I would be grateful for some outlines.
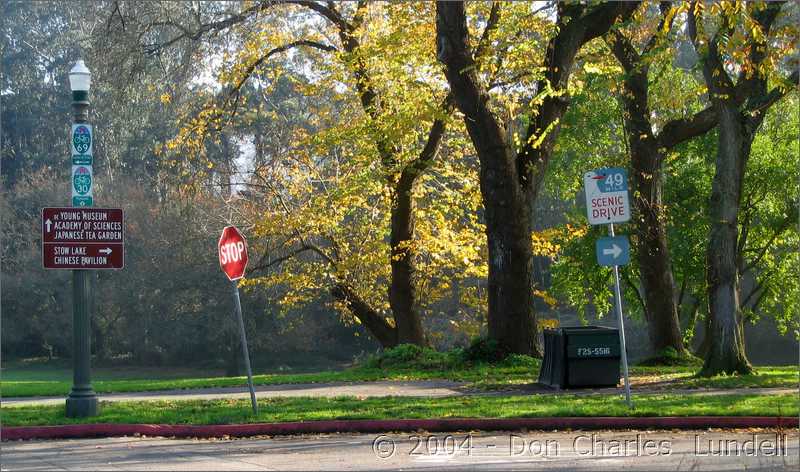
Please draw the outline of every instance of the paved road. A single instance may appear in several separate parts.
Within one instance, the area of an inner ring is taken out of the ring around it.
[[[513,386],[503,390],[481,391],[472,388],[466,383],[443,380],[430,380],[426,381],[381,381],[357,383],[339,382],[335,383],[291,384],[256,386],[257,398],[288,397],[331,397],[344,396],[367,397],[394,396],[437,397],[460,395],[517,395],[542,393],[553,394],[585,395],[621,393],[622,389],[610,388],[567,390],[557,391],[533,384]],[[99,394],[102,401],[160,400],[204,400],[224,398],[249,398],[247,387],[232,387],[234,388],[180,389],[176,390],[106,394]],[[691,395],[717,395],[741,393],[770,395],[774,394],[797,393],[797,388],[692,389],[674,389],[670,390],[635,387],[632,391],[637,394],[646,393],[665,393]],[[7,406],[18,406],[40,404],[63,404],[64,396],[57,397],[36,397],[2,398],[2,405]]]
[[[800,449],[797,430],[782,436],[772,432],[583,432],[418,433],[414,434],[360,435],[343,434],[228,440],[180,440],[161,438],[122,438],[13,442],[2,443],[2,471],[87,470],[286,470],[463,470],[543,470],[614,471],[628,469],[655,471],[716,471],[737,470],[760,471],[798,470]]]

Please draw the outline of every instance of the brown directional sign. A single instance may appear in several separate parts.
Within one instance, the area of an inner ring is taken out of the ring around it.
[[[122,269],[124,265],[124,217],[122,209],[92,208],[42,208],[42,257],[44,269]]]
[[[44,267],[48,269],[121,269],[124,265],[123,244],[97,244],[75,243],[53,243],[44,245],[43,252]]]

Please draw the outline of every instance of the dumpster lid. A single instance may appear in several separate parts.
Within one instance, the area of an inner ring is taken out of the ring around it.
[[[614,334],[618,332],[617,328],[606,327],[602,326],[576,326],[574,327],[565,327],[559,328],[563,333],[568,335],[573,334]]]

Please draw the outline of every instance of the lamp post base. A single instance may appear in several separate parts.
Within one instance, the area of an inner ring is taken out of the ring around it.
[[[94,394],[89,396],[75,396],[77,397],[69,396],[66,400],[66,416],[70,418],[78,418],[95,416],[99,414],[98,399]]]

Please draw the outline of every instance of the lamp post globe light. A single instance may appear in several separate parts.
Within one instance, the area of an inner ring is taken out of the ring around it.
[[[91,385],[90,364],[91,366],[90,324],[92,299],[91,272],[87,270],[73,270],[73,384],[66,402],[66,416],[76,418],[98,415],[98,399]],[[78,158],[82,168],[88,168],[91,177],[91,129],[88,124],[89,92],[91,84],[91,73],[82,60],[78,60],[69,73],[69,81],[73,99],[72,104],[74,117],[70,141],[74,140],[77,128],[88,134],[89,144],[84,155],[71,156],[73,171]],[[91,206],[91,198],[88,203],[82,201],[81,206]],[[80,123],[86,126],[76,128]],[[76,185],[70,181],[71,186]],[[72,205],[75,206],[75,198]]]
[[[91,74],[89,70],[86,66],[83,60],[78,60],[69,73],[69,78],[70,88],[73,94],[73,101],[84,102],[88,103],[88,95],[91,85]]]

